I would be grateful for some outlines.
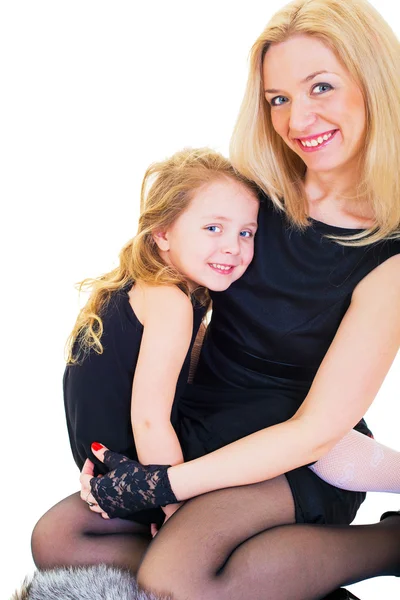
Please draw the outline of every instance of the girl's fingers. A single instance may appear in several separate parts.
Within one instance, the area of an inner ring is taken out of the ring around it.
[[[90,481],[94,478],[93,475],[87,474],[85,474],[82,472],[79,478],[80,483],[82,488],[87,488],[89,491],[90,489]]]
[[[92,477],[94,476],[94,464],[90,459],[86,459],[81,471],[81,475],[88,475]]]

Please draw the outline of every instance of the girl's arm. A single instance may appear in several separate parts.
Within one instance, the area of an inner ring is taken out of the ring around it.
[[[175,465],[184,461],[180,445],[170,419],[177,381],[190,345],[193,327],[193,309],[190,299],[176,286],[158,286],[140,285],[143,296],[143,309],[142,320],[144,329],[132,387],[131,420],[139,461],[143,464],[168,464]]]
[[[375,397],[395,357],[400,345],[400,255],[389,259],[363,279],[354,291],[351,304],[321,365],[305,400],[297,412],[290,420],[257,432],[203,457],[168,469],[168,475],[172,490],[180,501],[216,489],[254,483],[272,478],[295,468],[316,461],[330,450],[363,416]]]

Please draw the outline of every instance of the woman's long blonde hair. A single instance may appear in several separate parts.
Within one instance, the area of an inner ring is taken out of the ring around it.
[[[365,245],[384,238],[400,236],[400,43],[391,29],[378,12],[366,0],[295,0],[274,15],[253,46],[250,55],[250,70],[245,94],[231,142],[231,159],[235,167],[248,178],[255,181],[280,209],[285,211],[292,222],[300,227],[308,225],[307,204],[304,186],[305,165],[298,155],[289,148],[275,131],[272,125],[269,105],[264,96],[262,77],[262,63],[270,45],[280,43],[295,35],[308,35],[317,38],[332,50],[361,88],[366,106],[366,133],[360,182],[355,192],[355,198],[365,198],[374,213],[375,225],[366,231],[344,239],[353,240],[352,245]]]
[[[78,284],[78,289],[90,291],[89,299],[80,312],[74,327],[67,341],[67,362],[76,363],[92,349],[100,355],[103,351],[101,340],[103,329],[102,314],[114,291],[124,288],[138,280],[155,285],[178,285],[190,296],[187,280],[172,266],[167,264],[161,259],[153,236],[158,231],[166,231],[187,208],[194,193],[202,186],[223,177],[228,177],[237,181],[257,193],[257,186],[238,173],[227,159],[220,154],[207,148],[199,149],[184,149],[165,161],[152,164],[145,173],[141,189],[140,214],[137,235],[124,245],[120,253],[118,267],[101,277],[85,279]]]

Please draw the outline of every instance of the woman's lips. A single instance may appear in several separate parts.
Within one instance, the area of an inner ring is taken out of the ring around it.
[[[336,135],[339,130],[338,129],[325,133],[320,136],[317,136],[305,138],[296,138],[296,142],[298,146],[302,151],[307,153],[311,152],[315,152],[325,147],[334,139]],[[302,142],[308,141],[310,144],[312,139],[317,140],[318,137],[320,137],[331,134],[329,138],[321,143],[315,146],[304,146]]]

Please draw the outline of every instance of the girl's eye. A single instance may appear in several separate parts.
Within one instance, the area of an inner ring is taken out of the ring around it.
[[[285,103],[287,102],[287,98],[283,96],[277,96],[273,98],[272,98],[270,102],[271,106],[280,106]]]
[[[221,232],[221,227],[217,225],[210,225],[205,228],[205,229],[211,232]]]
[[[246,230],[244,230],[240,232],[240,237],[247,238],[252,238],[254,236],[253,232]]]
[[[333,88],[330,84],[326,83],[320,83],[313,86],[312,91],[318,93],[316,94],[321,94],[331,90]]]

